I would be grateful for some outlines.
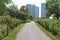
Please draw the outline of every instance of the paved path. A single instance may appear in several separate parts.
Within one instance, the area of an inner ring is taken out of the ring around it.
[[[29,22],[31,23],[26,23],[26,24],[22,29],[20,32],[18,32],[16,40],[52,40],[41,30],[40,30],[34,22]]]

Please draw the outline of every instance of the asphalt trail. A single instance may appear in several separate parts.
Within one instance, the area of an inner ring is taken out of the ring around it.
[[[34,22],[29,22],[31,23],[26,23],[26,25],[22,28],[23,29],[19,31],[17,35],[16,40],[52,40],[41,30],[40,30]]]

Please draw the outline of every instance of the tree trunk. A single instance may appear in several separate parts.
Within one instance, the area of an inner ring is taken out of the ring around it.
[[[59,14],[58,5],[60,4],[57,4],[56,7],[57,12],[56,13],[56,18],[59,19]]]

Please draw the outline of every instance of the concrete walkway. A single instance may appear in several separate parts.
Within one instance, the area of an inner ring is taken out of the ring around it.
[[[52,40],[41,30],[40,30],[34,22],[29,22],[31,23],[26,23],[26,25],[22,28],[23,29],[19,31],[17,35],[16,40]]]

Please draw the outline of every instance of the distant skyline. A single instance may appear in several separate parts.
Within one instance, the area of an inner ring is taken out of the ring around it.
[[[39,14],[41,14],[41,3],[45,3],[47,1],[45,0],[12,0],[15,5],[17,5],[17,6],[19,10],[21,6],[24,5],[29,4],[33,4],[39,7]],[[40,15],[39,16],[40,18]]]
[[[26,6],[28,7],[30,15],[32,15],[33,19],[38,19],[39,17],[39,7],[35,6],[37,5],[27,4]]]

